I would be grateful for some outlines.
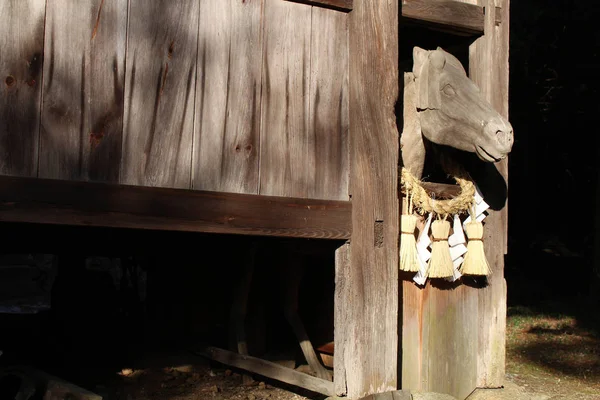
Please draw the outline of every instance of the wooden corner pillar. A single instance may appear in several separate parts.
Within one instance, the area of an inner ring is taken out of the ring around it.
[[[339,273],[336,283],[336,297],[340,306],[336,308],[336,385],[338,393],[345,382],[348,398],[355,399],[371,394],[397,389],[398,352],[398,233],[399,209],[397,168],[399,160],[399,142],[394,109],[398,94],[398,0],[354,0],[353,9],[349,14],[349,74],[350,148],[352,216],[353,233],[350,246],[337,253],[348,258],[344,273]],[[338,272],[342,269],[343,260],[338,260]]]

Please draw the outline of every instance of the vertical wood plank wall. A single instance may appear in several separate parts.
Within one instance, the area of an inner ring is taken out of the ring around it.
[[[148,3],[141,0],[51,0],[9,0],[0,4],[1,15],[9,15],[0,29],[0,71],[7,95],[0,98],[0,174],[216,191],[338,200],[348,200],[348,13],[282,0],[159,0]]]
[[[46,178],[118,182],[122,131],[124,75],[127,20],[127,0],[105,2],[101,0],[88,0],[84,4],[67,0],[47,1],[44,55],[44,66],[39,163],[39,177]]]
[[[145,186],[189,188],[191,181],[191,160],[192,148],[198,29],[199,3],[195,0],[180,0],[175,3],[169,0],[156,0],[149,2],[142,0],[130,0],[127,52],[127,69],[125,99],[125,118],[121,179],[122,183]]]
[[[3,21],[0,25],[0,66],[2,93],[0,97],[0,174],[20,176],[36,176],[38,165],[38,149],[41,97],[42,62],[44,45],[45,0],[22,0],[18,1],[0,1],[0,13]]]
[[[198,53],[198,78],[196,94],[196,114],[194,134],[193,189],[254,194],[258,194],[261,96],[261,82],[263,38],[262,17],[263,6],[261,1],[205,0],[200,3],[200,13]]]
[[[265,21],[263,81],[261,124],[260,194],[296,197],[307,197],[308,186],[312,181],[311,176],[315,168],[314,155],[311,148],[311,141],[308,135],[309,98],[308,93],[311,69],[311,9],[302,4],[276,0],[265,0]]]
[[[429,284],[423,289],[417,287],[411,280],[402,281],[403,300],[402,323],[402,388],[449,393],[463,400],[477,387],[501,387],[504,381],[505,364],[506,285],[503,271],[504,265],[506,222],[506,206],[500,211],[491,211],[485,222],[485,242],[486,254],[494,272],[489,278],[487,287],[481,289],[460,285],[451,290],[434,287]],[[509,0],[459,0],[468,3],[485,6],[485,34],[470,46],[470,77],[478,84],[487,100],[503,115],[508,115],[508,60]],[[496,167],[506,179],[506,161]],[[502,22],[498,27],[495,23],[495,12],[502,12]],[[438,359],[445,359],[443,364]]]

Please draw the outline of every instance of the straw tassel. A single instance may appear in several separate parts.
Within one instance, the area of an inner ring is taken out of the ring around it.
[[[400,253],[400,268],[402,271],[413,272],[417,272],[419,269],[419,262],[417,254],[416,242],[414,233],[416,228],[417,218],[415,215],[401,215],[401,230]]]
[[[448,238],[450,230],[450,223],[445,220],[437,220],[432,223],[432,232],[433,238],[431,258],[429,262],[429,278],[445,278],[453,276],[454,268],[448,243]]]
[[[477,222],[473,217],[472,220],[465,225],[465,231],[468,237],[467,252],[460,272],[464,275],[491,275],[491,270],[485,255],[483,241],[483,226],[481,222]]]

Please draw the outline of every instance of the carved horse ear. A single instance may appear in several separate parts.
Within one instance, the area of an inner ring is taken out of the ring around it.
[[[421,75],[422,67],[426,62],[428,58],[428,51],[418,47],[413,47],[413,73],[417,78]]]
[[[435,68],[440,71],[445,67],[446,61],[446,56],[444,51],[439,47],[438,46],[437,50],[431,52],[429,57],[430,59],[431,65]]]
[[[413,47],[413,73],[415,77],[417,86],[416,107],[422,110],[429,108],[429,92],[428,88],[429,84],[429,74],[430,64],[429,53],[431,52],[418,47]]]
[[[418,47],[414,47],[413,52],[413,72],[415,76],[417,87],[417,98],[416,105],[419,110],[434,109],[439,109],[441,106],[441,97],[439,90],[440,75],[445,66],[446,62],[445,52],[441,49],[430,51],[424,50]]]

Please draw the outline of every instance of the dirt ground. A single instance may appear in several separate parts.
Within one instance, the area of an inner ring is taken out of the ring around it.
[[[542,313],[526,307],[510,307],[507,325],[507,372],[506,389],[481,394],[475,398],[486,399],[536,400],[600,400],[600,337],[595,327],[573,316],[558,312]],[[126,400],[202,400],[206,399],[223,400],[316,400],[326,397],[258,378],[250,384],[244,384],[239,373],[190,353],[149,354],[147,359],[140,363],[144,368],[126,368],[114,375],[114,379],[92,389],[109,399]]]
[[[521,387],[526,393],[547,395],[551,400],[600,400],[600,338],[597,321],[598,315],[597,310],[590,310],[586,317],[580,316],[587,314],[578,312],[579,316],[574,316],[572,312],[560,311],[541,312],[535,309],[523,307],[513,307],[508,310],[507,333],[507,380]]]
[[[320,395],[256,377],[245,383],[240,371],[235,372],[225,366],[214,364],[203,358],[187,352],[170,352],[149,355],[147,359],[141,362],[145,367],[140,369],[132,368],[126,368],[116,373],[112,379],[95,387],[95,392],[111,400],[227,400],[305,400],[322,399],[326,397]],[[308,372],[307,366],[301,365],[297,369]]]

